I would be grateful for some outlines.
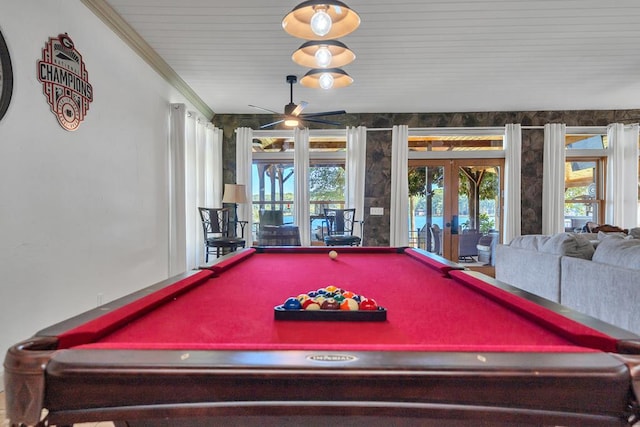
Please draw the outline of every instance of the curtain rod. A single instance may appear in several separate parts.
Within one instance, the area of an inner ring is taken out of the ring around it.
[[[490,127],[425,127],[409,128],[409,132],[457,132],[476,132],[481,131],[494,132],[503,130],[505,126],[494,126]],[[606,132],[607,126],[567,126],[565,130],[573,132],[593,132],[595,133]],[[254,134],[267,134],[281,132],[293,132],[293,130],[254,130]],[[340,132],[342,129],[310,129],[310,132],[319,133],[325,132],[329,133]],[[521,126],[521,130],[544,130],[544,126]],[[366,128],[367,132],[386,131],[392,131],[394,128]],[[637,124],[626,124],[625,127],[635,126]]]

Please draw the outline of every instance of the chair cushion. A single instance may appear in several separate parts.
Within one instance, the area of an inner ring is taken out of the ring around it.
[[[205,242],[206,245],[216,247],[222,246],[243,245],[246,243],[243,239],[235,237],[214,237],[208,238]]]
[[[329,245],[332,244],[359,244],[361,240],[359,236],[345,235],[333,235],[324,237],[325,244]]]

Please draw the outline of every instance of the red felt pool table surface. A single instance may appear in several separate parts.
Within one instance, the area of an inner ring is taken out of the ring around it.
[[[169,414],[167,425],[177,425],[196,414],[203,417],[272,415],[287,412],[283,392],[275,390],[276,383],[290,391],[304,387],[320,387],[318,394],[303,392],[302,415],[317,416],[307,403],[331,401],[347,415],[362,416],[379,409],[364,410],[361,402],[395,403],[380,414],[405,419],[450,418],[454,406],[471,419],[521,423],[544,421],[601,425],[625,425],[638,411],[631,377],[637,376],[640,348],[638,337],[503,285],[483,275],[463,271],[461,267],[418,250],[398,248],[338,248],[338,259],[329,259],[327,248],[261,248],[245,250],[224,258],[207,269],[166,282],[112,304],[39,332],[33,340],[9,350],[5,361],[8,413],[12,420],[33,422],[35,410],[24,407],[13,392],[25,379],[24,365],[33,364],[31,376],[45,365],[44,376],[33,387],[42,398],[37,407],[49,409],[49,422],[85,421],[136,418],[139,425],[158,425],[158,414]],[[387,312],[386,322],[274,320],[274,307],[283,303],[286,298],[331,285],[375,299]],[[236,374],[235,382],[245,385],[224,398],[216,390],[216,381],[227,382],[230,368]],[[110,400],[95,395],[105,387],[120,395]],[[329,372],[338,372],[334,384],[326,384],[322,378]],[[425,405],[411,412],[399,402]],[[468,396],[480,387],[487,393],[483,398]],[[532,387],[548,397],[532,396],[525,388]],[[291,370],[309,373],[291,379]],[[253,402],[239,411],[237,402]],[[48,346],[45,352],[28,352],[29,344],[39,351]],[[136,387],[122,385],[123,379],[135,382]],[[270,373],[266,386],[263,369]],[[185,379],[194,388],[185,390]],[[64,391],[75,385],[77,391]],[[184,397],[174,396],[181,389]]]
[[[83,348],[180,348],[278,350],[283,349],[465,351],[591,351],[581,346],[578,337],[572,341],[513,310],[502,301],[497,301],[479,293],[474,289],[443,275],[437,269],[426,269],[420,259],[396,252],[341,252],[336,260],[330,259],[323,250],[318,252],[290,254],[253,252],[232,268],[226,269],[201,282],[187,292],[177,294],[168,302]],[[353,322],[327,323],[323,321],[275,321],[273,309],[288,297],[328,286],[333,285],[374,299],[387,310],[387,322]],[[600,337],[606,342],[606,336],[588,328],[581,328],[582,334]],[[615,350],[615,344],[611,344],[607,350]]]

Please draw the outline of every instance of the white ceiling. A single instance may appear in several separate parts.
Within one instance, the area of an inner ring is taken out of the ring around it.
[[[305,112],[344,109],[351,113],[386,112],[447,112],[640,108],[640,0],[342,0],[360,14],[362,24],[356,31],[342,39],[357,55],[356,61],[344,68],[355,80],[351,87],[326,91],[294,85],[294,103],[304,100],[310,103]],[[303,75],[307,71],[290,60],[291,55],[304,41],[290,36],[282,30],[281,20],[300,0],[105,0],[109,5],[148,43],[215,113],[262,113],[247,104],[254,104],[280,112],[289,100],[289,88],[285,80],[287,74]]]

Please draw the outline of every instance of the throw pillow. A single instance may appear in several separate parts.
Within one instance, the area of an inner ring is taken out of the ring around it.
[[[617,237],[608,237],[601,241],[596,250],[593,256],[593,261],[637,270],[640,265],[640,239],[628,239]]]
[[[579,258],[590,260],[594,253],[594,249],[593,245],[588,238],[579,234],[567,233],[559,233],[550,237],[544,244],[541,249],[541,251],[554,254]]]

